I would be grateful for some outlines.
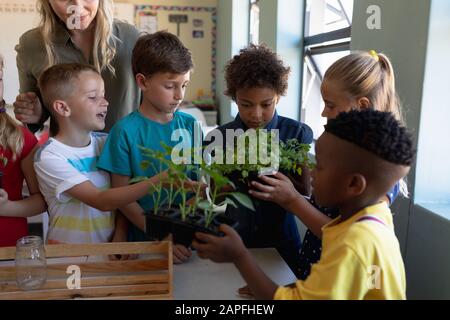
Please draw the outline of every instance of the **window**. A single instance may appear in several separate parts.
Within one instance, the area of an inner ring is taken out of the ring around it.
[[[450,71],[450,62],[448,58],[448,53],[450,49],[450,44],[448,31],[450,27],[450,6],[448,1],[436,1],[432,3],[430,17],[428,36],[422,98],[420,116],[420,125],[419,134],[415,185],[414,202],[419,205],[450,220],[450,168],[448,161],[450,154],[450,145],[447,140],[450,135],[450,129],[448,122],[450,115],[450,105],[448,97],[448,81],[446,77]]]
[[[323,102],[320,91],[323,76],[328,67],[334,62],[345,55],[349,54],[350,45],[351,23],[353,11],[353,0],[307,0],[305,13],[304,44],[304,62],[302,88],[302,94],[301,119],[311,127],[314,133],[315,140],[323,133],[323,126],[326,122],[325,118],[321,117],[321,113],[323,109]]]
[[[249,39],[250,43],[257,44],[259,43],[259,19],[260,13],[259,0],[250,0],[250,25],[249,32],[250,30],[250,35]]]

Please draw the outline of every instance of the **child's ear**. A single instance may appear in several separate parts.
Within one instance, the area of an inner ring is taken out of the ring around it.
[[[55,100],[52,106],[54,112],[59,115],[63,117],[69,117],[71,114],[71,110],[67,103],[65,101],[59,100]]]
[[[135,79],[136,77],[136,82],[139,87],[142,91],[145,91],[147,87],[146,81],[146,77],[143,74],[139,73],[137,73]]]
[[[366,110],[370,108],[370,101],[367,97],[363,97],[358,99],[358,105],[360,110]]]
[[[353,196],[358,196],[362,194],[366,189],[367,185],[366,178],[361,174],[353,174],[350,180],[348,187],[349,193]]]

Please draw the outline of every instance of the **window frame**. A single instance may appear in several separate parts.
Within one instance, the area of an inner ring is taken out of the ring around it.
[[[305,86],[309,86],[309,84],[304,82],[304,68],[307,61],[311,64],[313,71],[317,74],[315,74],[322,82],[323,76],[317,63],[314,58],[315,55],[338,52],[350,51],[352,23],[345,11],[340,1],[338,0],[345,18],[349,24],[349,26],[335,30],[309,36],[305,36],[309,26],[310,20],[307,14],[307,0],[303,0],[303,36],[300,45],[302,49],[300,80],[300,87],[299,89],[301,93],[300,98],[299,119],[304,122],[302,115],[303,110],[302,110]]]

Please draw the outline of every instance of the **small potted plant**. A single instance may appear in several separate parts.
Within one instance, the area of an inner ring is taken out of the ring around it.
[[[172,234],[174,243],[181,244],[187,247],[191,245],[195,232],[202,223],[203,216],[198,213],[198,205],[200,201],[201,193],[201,184],[197,184],[194,190],[190,188],[186,187],[186,181],[190,180],[187,173],[196,173],[197,169],[193,166],[189,165],[178,165],[172,164],[171,169],[175,170],[178,184],[180,199],[179,206],[179,215],[172,218]],[[192,195],[192,191],[194,191],[193,198]]]
[[[231,183],[229,179],[223,176],[216,166],[177,164],[167,159],[172,152],[171,147],[164,146],[165,152],[157,151],[141,148],[144,155],[152,160],[159,160],[161,173],[163,166],[167,168],[168,178],[165,182],[161,181],[150,189],[154,201],[154,209],[146,213],[146,232],[150,238],[160,240],[172,232],[174,243],[190,246],[193,240],[195,232],[200,231],[219,234],[217,227],[221,223],[236,224],[225,216],[218,215],[214,210],[216,205],[230,204],[236,206],[236,201],[252,209],[253,205],[249,197],[239,192],[222,192],[224,186]],[[202,199],[201,184],[196,184],[195,191],[188,187],[189,174],[196,174],[199,180],[204,173],[209,177],[210,184],[208,188],[209,201]],[[146,159],[142,164],[145,169],[154,164]],[[179,200],[175,206],[175,197]],[[137,182],[143,178],[132,180]],[[167,207],[162,206],[167,203]]]
[[[167,179],[163,180],[159,180],[159,183],[150,187],[149,192],[151,194],[153,201],[153,207],[151,211],[146,212],[146,233],[149,238],[153,240],[161,240],[167,237],[172,232],[172,224],[171,222],[174,217],[179,215],[179,211],[172,207],[178,193],[175,189],[175,175],[171,170],[167,170]],[[163,168],[167,167],[167,160],[164,152],[140,147],[143,155],[150,160],[144,160],[141,164],[142,168],[145,170],[152,166],[155,172],[162,172]],[[148,178],[144,177],[137,177],[130,182],[135,183]],[[155,161],[159,164],[159,170],[156,169]]]
[[[233,152],[233,164],[221,164],[217,165],[223,174],[230,178],[234,183],[237,189],[244,193],[248,193],[249,186],[252,181],[263,182],[257,177],[261,175],[266,175],[270,176],[279,171],[287,175],[292,179],[297,175],[301,175],[303,166],[311,168],[312,164],[309,159],[308,154],[310,147],[308,144],[302,144],[296,139],[287,140],[286,142],[280,141],[278,146],[274,146],[274,141],[272,138],[272,133],[268,134],[266,131],[256,130],[256,143],[252,143],[248,140],[245,140],[245,147],[240,149],[236,142],[232,149],[228,149],[226,152]],[[270,159],[266,156],[265,160],[260,158],[263,150],[267,156],[270,154]],[[248,133],[244,133],[243,137],[248,137]],[[241,157],[240,161],[237,160]]]
[[[209,166],[203,166],[203,171],[209,176],[209,182],[207,190],[207,200],[201,201],[199,205],[204,211],[204,226],[198,231],[214,234],[220,236],[223,234],[219,231],[219,226],[222,224],[227,224],[236,229],[238,225],[238,222],[227,216],[215,210],[218,207],[225,205],[237,206],[236,202],[253,211],[255,210],[251,199],[246,195],[242,193],[234,191],[225,191],[228,184],[234,187],[232,182],[218,170],[216,166],[213,165]]]

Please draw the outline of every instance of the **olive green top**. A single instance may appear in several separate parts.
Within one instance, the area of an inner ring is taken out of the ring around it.
[[[115,20],[113,24],[113,33],[119,40],[116,41],[116,54],[111,63],[115,70],[115,76],[109,69],[105,68],[100,72],[105,83],[105,96],[109,103],[106,121],[105,131],[109,132],[112,126],[119,120],[130,113],[138,107],[140,102],[140,92],[133,75],[131,64],[132,51],[139,36],[138,30],[130,24]],[[47,64],[47,56],[42,36],[39,29],[35,28],[24,33],[19,39],[19,43],[16,47],[17,55],[17,66],[19,75],[20,89],[20,93],[29,92],[35,92],[40,96],[39,90],[37,87],[37,81]],[[69,33],[65,26],[62,24],[58,24],[53,38],[54,50],[57,56],[57,61],[61,63],[81,63],[93,65],[92,53],[88,62],[82,52],[73,42]],[[42,119],[44,121],[48,118],[48,112]]]

